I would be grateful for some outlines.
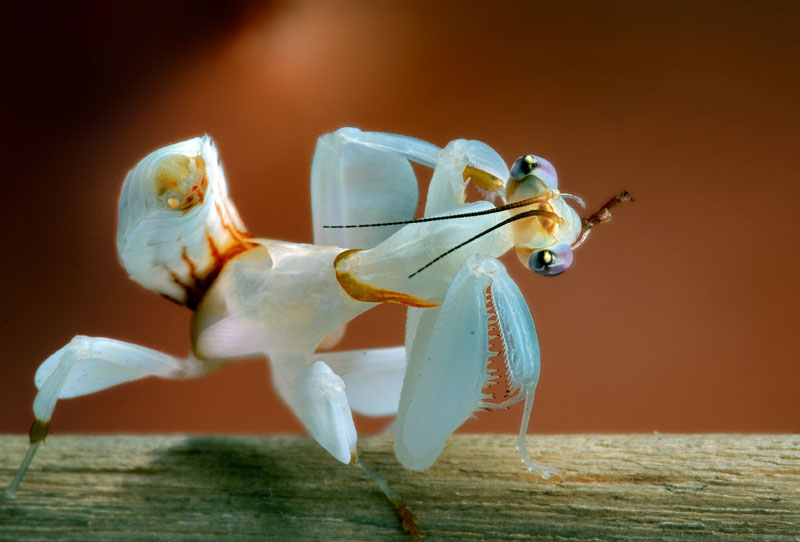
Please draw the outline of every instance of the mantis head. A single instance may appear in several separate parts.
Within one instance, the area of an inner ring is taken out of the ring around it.
[[[528,153],[517,159],[510,170],[510,177],[506,186],[506,202],[512,204],[527,201],[531,204],[511,210],[512,216],[520,216],[512,224],[513,231],[512,236],[516,252],[520,262],[538,275],[547,276],[554,276],[562,273],[569,268],[573,260],[572,246],[580,236],[582,229],[581,218],[564,199],[566,195],[559,193],[557,173],[552,164],[545,159]]]

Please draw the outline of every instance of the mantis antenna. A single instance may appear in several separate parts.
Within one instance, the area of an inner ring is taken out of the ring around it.
[[[323,228],[333,229],[375,227],[401,225],[479,216],[505,211],[547,201],[561,194],[557,190],[549,191],[544,194],[483,211],[422,218],[405,221],[347,225],[324,225]],[[560,223],[563,219],[555,213],[543,210],[529,210],[506,219],[462,242],[441,254],[408,276],[409,279],[413,277],[454,251],[497,229],[517,220],[537,216],[548,218]],[[635,201],[626,190],[605,202],[595,213],[581,220],[582,230],[579,238],[570,248],[576,248],[584,242],[592,228],[611,219],[610,209],[625,201]],[[584,204],[580,198],[567,194],[563,194],[567,197],[571,197]]]
[[[470,238],[441,254],[407,277],[410,279],[442,258],[475,240],[507,224],[520,219],[535,216],[540,216],[559,222],[564,219],[552,212],[541,210],[529,210],[504,220]],[[593,226],[609,221],[611,217],[610,209],[625,201],[635,201],[626,190],[606,202],[594,213],[587,218],[581,218],[582,230],[580,237],[570,248],[576,248],[584,242]],[[547,194],[505,205],[496,209],[461,215],[455,215],[418,220],[418,221],[439,220],[450,218],[458,218],[462,216],[476,216],[523,206],[538,202],[552,191]]]
[[[559,193],[556,191],[549,191],[544,194],[516,202],[507,204],[491,209],[467,213],[422,218],[404,221],[389,222],[365,224],[343,225],[324,225],[323,228],[330,229],[353,228],[375,227],[401,225],[444,220],[480,216],[495,213],[548,201],[554,198]]]

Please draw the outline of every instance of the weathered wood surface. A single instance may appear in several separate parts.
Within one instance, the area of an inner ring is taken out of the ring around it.
[[[424,473],[406,472],[394,459],[388,437],[365,437],[360,440],[361,459],[386,478],[418,516],[427,541],[452,540],[775,540],[800,541],[800,435],[610,435],[530,436],[529,443],[538,460],[565,470],[565,481],[543,481],[528,473],[520,463],[510,435],[454,436],[436,465]],[[43,445],[15,499],[0,505],[0,541],[140,540],[279,540],[408,541],[389,502],[358,469],[339,464],[306,437],[211,437],[155,436],[113,437],[53,436]],[[4,485],[11,479],[27,445],[23,436],[0,436],[0,483]]]

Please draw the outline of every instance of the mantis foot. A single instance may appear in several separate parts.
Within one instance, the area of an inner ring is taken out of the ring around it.
[[[418,526],[419,518],[409,510],[402,500],[399,494],[390,488],[385,480],[359,460],[357,453],[354,451],[352,454],[352,463],[356,465],[372,480],[376,483],[384,494],[391,502],[394,506],[402,527],[404,531],[412,536],[415,541],[420,541],[424,537],[419,530]]]
[[[559,469],[537,463],[528,458],[527,462],[524,457],[522,461],[530,471],[534,472],[539,475],[542,479],[547,480],[551,478],[556,478],[560,481],[564,481],[565,477],[563,473]]]
[[[396,509],[397,514],[401,522],[401,526],[405,532],[412,536],[415,541],[420,541],[424,536],[418,529],[419,518],[414,514],[398,499],[391,499]]]

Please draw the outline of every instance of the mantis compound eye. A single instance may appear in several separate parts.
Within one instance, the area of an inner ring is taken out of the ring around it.
[[[532,154],[528,154],[522,156],[515,161],[510,170],[510,176],[512,179],[521,180],[531,175],[543,181],[549,188],[554,189],[558,187],[558,181],[557,174],[554,167],[548,160]]]
[[[568,243],[560,242],[550,247],[534,251],[531,255],[529,261],[529,268],[536,273],[543,276],[554,276],[562,273],[570,267],[573,259],[572,251]]]
[[[510,171],[510,176],[514,178],[520,179],[532,173],[534,169],[540,165],[539,159],[534,155],[528,154],[522,156],[515,161]]]

